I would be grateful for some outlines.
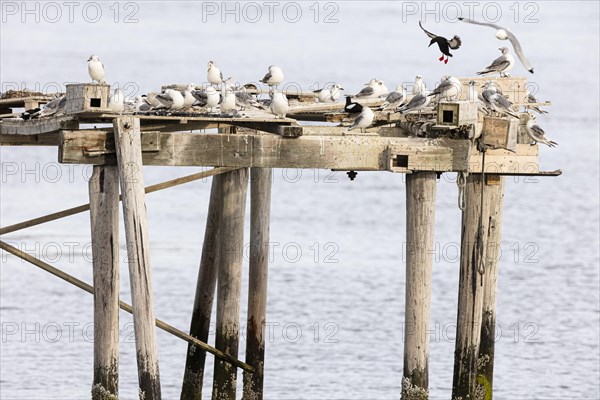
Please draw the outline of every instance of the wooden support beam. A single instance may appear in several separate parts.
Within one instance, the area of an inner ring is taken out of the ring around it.
[[[263,394],[265,341],[265,330],[268,278],[270,223],[270,212],[272,177],[272,170],[265,168],[251,168],[251,214],[248,301],[246,346],[246,362],[255,368],[254,373],[244,373],[243,396],[244,400],[263,400]]]
[[[437,176],[435,172],[418,172],[406,176],[406,215],[407,219],[406,254],[406,271],[404,345],[404,368],[402,386],[402,400],[424,400],[429,397],[428,374],[429,329],[432,275],[436,190]]]
[[[149,252],[149,244],[147,228],[140,127],[138,119],[130,117],[121,117],[114,120],[115,139],[122,196],[123,212],[124,216],[131,290],[138,370],[140,397],[146,400],[159,400],[161,396],[157,346],[154,325],[155,320]]]
[[[248,169],[239,169],[222,175],[222,192],[221,196],[222,216],[219,235],[220,239],[220,246],[217,300],[216,348],[233,356],[237,356],[238,351],[241,287],[244,242],[243,241],[246,198],[248,182]],[[214,370],[213,390],[212,395],[213,400],[234,400],[236,395],[237,370],[229,364],[216,360]]]
[[[34,119],[25,121],[6,119],[0,124],[0,134],[23,135],[35,135],[61,131],[62,130],[77,129],[79,128],[79,122],[72,114],[67,116],[59,117]]]
[[[94,294],[94,287],[56,268],[5,242],[0,240],[0,249],[4,250],[61,279],[91,294]],[[189,335],[169,324],[159,319],[155,319],[154,323],[156,327],[178,338],[195,345],[200,349],[208,352],[223,360],[232,364],[246,371],[253,372],[254,368],[247,364]],[[133,307],[127,303],[119,300],[119,307],[130,314],[133,314]]]
[[[208,341],[212,311],[218,274],[219,256],[219,228],[222,216],[221,198],[222,188],[222,176],[214,176],[212,184],[200,265],[199,269],[190,330],[190,335],[195,337],[204,342]],[[181,400],[196,400],[202,398],[203,381],[205,366],[206,353],[197,349],[193,344],[188,344],[186,363],[181,395]]]
[[[119,178],[117,166],[95,166],[89,184],[90,210],[93,265],[94,297],[94,374],[92,390],[92,398],[100,400],[110,400],[118,397],[119,333],[119,222]]]
[[[477,364],[477,376],[476,381],[478,393],[485,393],[482,399],[491,400],[493,395],[493,380],[495,345],[496,307],[496,296],[502,227],[502,221],[505,177],[500,176],[486,176],[486,184],[485,188],[488,207],[488,221],[487,225],[488,233],[484,271],[484,287],[482,311],[482,323],[481,327],[479,353]]]
[[[482,174],[472,174],[467,177],[464,190],[465,208],[462,215],[461,250],[458,307],[452,399],[476,399],[476,381],[482,322],[482,309],[485,286],[487,249],[490,244],[489,240],[490,232],[494,230],[491,226],[491,209],[498,207],[498,201],[497,188],[485,185]],[[491,203],[496,200],[496,204]]]

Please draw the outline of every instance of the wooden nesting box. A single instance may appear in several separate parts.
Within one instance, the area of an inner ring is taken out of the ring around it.
[[[437,119],[436,126],[457,127],[467,125],[475,125],[478,121],[478,108],[476,103],[465,101],[442,101],[438,103],[437,112]]]
[[[75,113],[85,111],[103,112],[108,111],[108,102],[110,91],[110,86],[102,84],[72,84],[66,85],[66,89],[67,103],[66,108],[68,113]]]
[[[496,148],[500,148],[515,151],[517,144],[517,140],[519,120],[515,118],[504,118],[484,116],[482,135],[482,142],[486,145]]]

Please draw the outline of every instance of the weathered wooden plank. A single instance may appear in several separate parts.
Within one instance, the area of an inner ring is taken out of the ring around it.
[[[213,177],[201,259],[198,275],[190,329],[190,334],[207,343],[210,329],[211,316],[215,294],[218,272],[220,243],[219,242],[219,230],[222,214],[221,200],[222,186],[222,176]],[[197,349],[193,344],[188,345],[186,363],[180,400],[196,400],[202,398],[202,391],[206,357],[206,353]]]
[[[0,107],[17,108],[25,108],[25,103],[31,103],[44,104],[55,98],[58,94],[51,94],[43,95],[39,94],[31,96],[24,97],[2,98],[0,100]]]
[[[396,137],[382,137],[358,135],[338,136],[304,136],[293,139],[283,138],[279,136],[255,134],[215,134],[161,133],[160,151],[143,154],[144,165],[257,167],[274,168],[315,168],[349,170],[388,170],[387,149],[393,146],[395,150],[411,155],[431,154],[437,152],[445,152],[454,155],[451,167],[442,165],[436,160],[433,166],[427,165],[418,165],[419,168],[428,168],[441,171],[459,171],[468,169],[470,142],[463,140]],[[95,164],[112,163],[110,156],[87,156],[83,150],[90,148],[105,148],[111,151],[111,146],[106,133],[100,132],[83,135],[66,131],[61,134],[60,161],[66,163]]]
[[[239,326],[244,238],[244,222],[248,181],[248,168],[243,168],[222,175],[221,214],[221,223],[219,229],[219,246],[220,244],[217,301],[217,315],[215,347],[229,355],[236,357],[238,353],[239,342]],[[237,377],[237,369],[230,364],[215,359],[212,399],[217,400],[235,400]]]
[[[148,400],[159,400],[161,396],[156,335],[154,324],[155,317],[153,299],[152,284],[146,214],[140,128],[138,119],[130,117],[123,117],[115,120],[114,124],[115,130],[114,134],[116,145],[120,180],[127,247],[136,347],[140,398]]]
[[[118,397],[119,333],[119,214],[119,178],[117,166],[95,166],[89,184],[91,230],[93,265],[94,299],[94,374],[92,392],[92,399],[107,400]]]
[[[272,178],[272,170],[267,168],[251,168],[251,209],[249,276],[246,347],[246,362],[256,368],[252,374],[244,372],[243,393],[243,398],[249,400],[263,400],[264,367],[265,355],[265,330],[268,280],[270,221],[270,210]]]
[[[498,281],[498,270],[500,254],[504,192],[504,177],[497,177],[497,179],[489,179],[493,176],[487,176],[485,188],[489,211],[488,235],[486,247],[484,274],[484,288],[482,308],[482,323],[481,327],[479,352],[477,364],[477,393],[485,393],[483,399],[491,399],[493,395],[493,379],[496,333],[496,293]]]
[[[419,172],[407,175],[406,188],[406,269],[405,302],[404,341],[404,359],[402,389],[402,400],[425,400],[429,397],[428,376],[428,359],[430,308],[432,288],[432,270],[434,239],[436,184],[437,177],[435,172]]]
[[[55,132],[42,134],[30,135],[14,135],[0,134],[0,146],[59,146],[59,132],[57,131]]]
[[[72,116],[61,116],[63,117],[44,118],[28,120],[24,121],[20,119],[3,119],[0,125],[0,134],[13,135],[34,135],[55,132],[62,130],[70,130],[79,128],[79,122]]]
[[[525,174],[535,174],[540,173],[539,164],[539,149],[537,145],[533,146],[526,144],[517,144],[514,152],[502,149],[489,150],[485,152],[485,173]],[[469,166],[468,171],[472,173],[482,173],[483,154],[474,147],[469,158]]]

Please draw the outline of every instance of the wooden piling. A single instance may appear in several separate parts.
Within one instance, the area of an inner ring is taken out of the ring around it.
[[[484,185],[484,177],[480,174],[472,174],[467,177],[464,195],[466,207],[462,215],[461,254],[457,324],[452,399],[478,399],[476,381],[482,322],[482,311],[485,278],[488,274],[485,260],[491,227],[491,221],[490,208],[497,208],[498,196],[493,196],[497,189],[491,186]]]
[[[218,175],[213,178],[210,197],[203,245],[190,330],[190,335],[195,337],[204,342],[208,341],[209,331],[217,279],[219,260],[219,228],[222,210],[221,202],[222,186],[222,177]],[[188,344],[187,356],[181,395],[181,400],[200,400],[202,396],[203,379],[205,368],[206,352],[199,349],[194,344]]]
[[[272,170],[268,168],[251,168],[251,216],[248,303],[246,344],[246,362],[255,368],[254,373],[244,372],[243,395],[243,400],[263,400],[264,367],[266,310],[267,296],[269,253],[270,223],[270,212],[272,177]]]
[[[220,244],[217,301],[217,307],[216,348],[235,357],[238,353],[240,306],[244,238],[244,226],[245,210],[248,180],[248,168],[243,168],[222,175],[222,187],[221,200],[222,212],[219,239]],[[212,400],[234,400],[236,395],[237,369],[230,364],[215,360]]]
[[[161,399],[156,334],[154,325],[155,319],[149,253],[142,160],[140,124],[139,119],[131,117],[121,117],[114,120],[115,139],[119,173],[121,186],[129,269],[137,360],[140,397],[146,400],[156,400]]]
[[[504,177],[487,175],[485,190],[487,194],[489,208],[488,213],[489,217],[488,234],[485,262],[481,333],[478,359],[477,364],[477,376],[476,381],[478,393],[484,393],[482,400],[491,400],[493,396],[493,378],[495,343],[496,309],[496,294],[498,278],[498,269],[502,228],[502,221],[504,190]]]
[[[436,181],[437,177],[435,172],[418,172],[406,175],[406,213],[407,217],[406,256],[405,328],[404,333],[404,368],[402,386],[402,400],[421,400],[429,398],[428,381],[428,355],[429,341],[428,336],[430,313],[432,270],[432,261],[434,241],[435,204],[436,196]]]
[[[92,400],[109,400],[118,398],[119,334],[119,259],[118,255],[119,245],[119,178],[117,166],[94,166],[92,176],[89,183],[92,253],[93,259],[94,307],[94,368],[92,392]]]

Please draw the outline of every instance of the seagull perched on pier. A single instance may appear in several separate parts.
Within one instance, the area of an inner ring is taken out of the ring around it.
[[[528,103],[538,103],[538,101],[533,94],[531,94],[526,88],[526,93],[525,102]],[[525,105],[525,107],[528,111],[530,109],[535,111],[539,113],[540,114],[546,114],[549,112],[539,108],[539,107],[535,105],[531,106],[529,105]]]
[[[234,92],[231,88],[226,90],[224,95],[222,96],[220,104],[220,109],[221,113],[230,113],[235,114],[237,113],[236,102],[236,97]]]
[[[401,105],[405,99],[406,95],[406,90],[403,85],[397,85],[395,90],[388,94],[383,104],[381,105],[380,110],[385,110],[389,108],[395,109]]]
[[[89,57],[87,62],[89,75],[92,80],[100,84],[105,84],[104,77],[105,75],[104,66],[99,57],[95,55]]]
[[[147,93],[145,101],[153,108],[158,108],[162,106],[162,103],[157,99],[158,93],[154,92],[151,92]]]
[[[120,88],[116,88],[113,93],[109,98],[108,105],[108,107],[112,112],[117,113],[122,113],[124,110],[124,102],[125,100],[124,95],[121,89]]]
[[[134,106],[135,111],[140,112],[150,111],[152,107],[151,106],[147,101],[147,96],[143,95],[141,96],[137,96],[135,101]]]
[[[483,75],[496,72],[500,73],[500,77],[505,77],[509,76],[505,73],[513,68],[514,64],[514,58],[507,47],[502,47],[498,49],[502,52],[502,55],[494,60],[484,71],[477,72],[478,75]]]
[[[270,108],[271,113],[275,114],[278,118],[285,118],[289,108],[287,97],[282,93],[275,90],[272,92]]]
[[[223,81],[223,75],[222,73],[214,61],[209,61],[207,67],[208,67],[207,74],[207,81],[212,84],[215,85],[220,85]]]
[[[281,68],[274,65],[270,65],[267,74],[259,81],[266,84],[271,87],[272,86],[276,86],[282,83],[284,79],[284,74]]]
[[[161,104],[160,108],[167,108],[173,110],[180,110],[184,105],[184,99],[183,95],[179,91],[172,89],[168,89],[163,93],[157,95],[156,98]]]
[[[428,48],[436,42],[440,50],[443,54],[439,59],[439,61],[443,61],[446,65],[448,62],[448,57],[452,57],[454,56],[450,53],[450,49],[454,50],[459,49],[462,43],[460,37],[455,35],[453,38],[449,40],[444,37],[434,34],[424,29],[422,25],[421,21],[419,21],[419,25],[421,28],[431,40]]]
[[[204,90],[196,90],[191,93],[197,101],[197,103],[200,107],[207,108],[209,112],[212,112],[212,109],[218,105],[220,101],[220,94],[216,91],[214,87],[210,86]]]
[[[264,108],[252,95],[247,92],[245,86],[240,90],[235,92],[236,105],[240,107],[243,111],[246,108]]]
[[[482,94],[482,98],[485,105],[492,110],[501,114],[507,114],[519,119],[519,117],[511,108],[512,104],[496,87],[492,82],[486,82]]]
[[[345,111],[351,114],[358,114],[362,112],[363,107],[360,103],[354,102],[352,102],[352,96],[347,95],[346,97],[346,101],[345,105],[344,110]]]
[[[360,128],[362,133],[372,124],[374,119],[374,114],[370,107],[364,106],[362,110],[348,130],[351,131],[355,129]]]
[[[458,100],[462,91],[462,87],[460,82],[457,77],[447,75],[442,77],[441,82],[428,96],[436,96],[436,101],[447,100]]]
[[[414,84],[412,90],[412,94],[415,95],[420,93],[426,90],[426,86],[422,79],[422,75],[416,75]]]
[[[530,62],[524,54],[520,44],[515,35],[508,29],[492,23],[482,22],[477,21],[461,17],[457,18],[462,21],[467,23],[491,27],[497,30],[496,33],[496,37],[500,40],[509,40],[511,43],[516,54],[523,65],[530,73],[534,74],[534,69]]]
[[[430,98],[429,93],[426,89],[422,92],[417,94],[405,105],[400,108],[397,112],[403,113],[408,111],[412,111],[421,110],[429,105],[431,97]]]
[[[327,87],[317,90],[313,92],[318,94],[317,95],[319,102],[323,103],[328,102],[338,102],[342,90],[345,90],[341,86],[336,83],[334,83]]]
[[[352,97],[357,98],[361,98],[365,99],[374,98],[378,98],[382,95],[387,95],[387,89],[382,81],[381,81],[373,77],[369,82],[365,84],[366,86],[362,89],[357,94]]]
[[[525,128],[527,133],[534,142],[533,145],[539,142],[545,144],[550,147],[554,147],[558,145],[557,143],[553,141],[546,138],[544,130],[538,125],[533,114],[529,114],[529,119],[526,124]]]
[[[188,84],[185,89],[181,94],[183,95],[184,101],[184,107],[189,107],[193,105],[196,100],[194,96],[193,97],[193,93],[195,90],[195,86],[192,84]]]
[[[66,95],[64,95],[55,98],[47,103],[43,107],[39,112],[31,114],[31,118],[46,117],[62,113],[66,106],[67,101],[66,100]]]

